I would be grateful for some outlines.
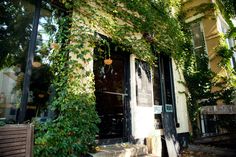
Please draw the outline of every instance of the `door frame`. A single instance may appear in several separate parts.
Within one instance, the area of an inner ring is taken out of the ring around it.
[[[163,129],[165,141],[167,147],[168,155],[172,157],[176,157],[179,156],[179,152],[180,148],[178,140],[176,127],[178,123],[177,122],[176,108],[175,93],[174,82],[172,64],[172,59],[168,56],[164,55],[160,55],[158,64],[159,64],[160,79],[161,89],[161,96],[163,108],[162,113],[162,119]],[[166,98],[166,94],[165,75],[164,77],[165,73],[164,65],[165,67],[164,60],[165,58],[168,62],[169,70],[168,68],[169,74],[168,72],[170,79],[171,101],[172,103],[172,112],[167,111],[166,108],[167,101]]]
[[[122,134],[123,136],[119,138],[112,138],[102,139],[98,139],[98,144],[112,144],[116,143],[129,142],[131,138],[131,114],[130,101],[131,97],[130,84],[130,53],[124,51],[118,47],[116,51],[118,51],[116,52],[111,52],[114,51],[115,51],[114,48],[118,45],[116,45],[110,41],[112,40],[103,35],[99,34],[98,34],[103,40],[107,40],[108,41],[110,45],[111,53],[111,57],[112,59],[112,54],[117,54],[122,56],[124,63],[124,80],[123,84],[124,90],[123,111],[125,122],[124,120],[123,127],[123,132]],[[94,53],[96,53],[98,47],[94,49]],[[127,97],[126,95],[127,93]],[[96,93],[96,90],[95,91]]]
[[[165,79],[162,79],[163,76],[161,75],[164,75],[163,70],[164,66],[165,66],[163,62],[165,56],[166,58],[167,56],[169,69],[170,79],[170,85],[172,104],[174,117],[173,117],[176,124],[176,127],[179,127],[179,124],[177,118],[176,101],[175,96],[174,79],[173,73],[172,60],[170,56],[164,55],[159,55],[158,58],[158,71],[160,75],[160,93],[161,103],[163,108],[163,112],[165,112],[165,105],[167,100],[166,99],[166,94]]]

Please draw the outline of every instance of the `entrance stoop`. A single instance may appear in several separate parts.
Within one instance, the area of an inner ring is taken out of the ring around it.
[[[143,157],[148,156],[148,150],[147,146],[139,144],[121,143],[123,144],[119,144],[109,145],[99,146],[96,148],[97,152],[95,153],[91,153],[89,154],[93,157]]]

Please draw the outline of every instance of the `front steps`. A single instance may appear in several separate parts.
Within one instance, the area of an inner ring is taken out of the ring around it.
[[[91,153],[89,154],[93,157],[151,157],[151,155],[148,155],[148,150],[147,146],[139,144],[121,143],[123,144],[119,144],[109,145],[99,146],[96,148],[97,152],[95,153]]]

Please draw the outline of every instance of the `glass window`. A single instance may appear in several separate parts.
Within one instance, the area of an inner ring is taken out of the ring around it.
[[[50,3],[43,1],[41,6],[38,30],[34,60],[32,69],[32,73],[30,87],[30,92],[33,98],[32,102],[28,103],[26,117],[26,119],[30,119],[33,117],[40,117],[43,121],[51,115],[48,112],[49,97],[53,96],[52,95],[51,86],[52,75],[50,69],[50,61],[49,59],[51,50],[50,45],[55,42],[56,42],[57,38],[57,33],[59,28],[60,18],[65,14],[50,4]]]
[[[194,44],[194,48],[196,49],[196,48],[204,46],[203,45],[202,41],[203,43],[203,37],[200,25],[200,23],[194,23],[193,25],[192,23],[191,29],[192,27],[192,32]]]
[[[160,90],[161,92],[160,83],[160,75],[158,67],[153,67],[153,87],[154,101],[154,105],[161,105],[161,97]]]
[[[233,55],[230,61],[231,61],[231,65],[233,69],[234,68],[236,71],[236,52],[234,48],[235,45],[234,40],[235,39],[230,38],[226,40],[229,42],[227,42],[229,46],[229,48],[233,50]]]
[[[34,10],[34,5],[26,0],[4,0],[0,2],[0,43],[1,47],[0,52],[0,110],[0,118],[5,119],[10,123],[14,123],[16,119],[17,108],[19,108],[21,97],[22,89],[24,74],[26,63],[26,59],[29,42],[32,29],[32,25]]]
[[[201,28],[201,26],[199,22],[191,24],[191,28],[193,41],[194,51],[196,58],[196,66],[199,68],[207,68],[208,66],[208,62],[205,60],[206,52],[204,37],[204,34]]]
[[[234,50],[234,54],[231,59],[231,64],[235,71],[236,71],[236,52]]]
[[[161,92],[161,87],[160,78],[161,80],[160,76],[159,67],[153,67],[153,93],[155,113],[154,115],[155,119],[154,117],[155,123],[155,128],[157,129],[161,129],[162,127],[162,119],[161,115],[162,111],[162,107]]]
[[[35,11],[35,6],[34,1],[26,0],[4,0],[0,2],[0,43],[1,47],[0,52],[0,120],[4,120],[8,123],[14,123],[16,122],[21,100],[27,55],[33,24],[32,24]],[[48,100],[50,96],[49,91],[51,77],[49,55],[50,57],[50,44],[55,42],[58,29],[59,29],[59,21],[61,16],[63,16],[63,12],[56,8],[50,3],[43,1],[41,6],[37,37],[36,46],[34,53],[34,59],[30,84],[30,88],[25,120],[31,120],[32,117],[39,116],[42,110],[47,109]]]
[[[221,16],[218,18],[220,25],[220,31],[225,34],[227,34],[227,33],[229,29],[229,27],[223,18]],[[230,49],[233,49],[235,45],[234,40],[235,39],[230,38],[226,38],[226,42]],[[234,50],[233,55],[230,61],[231,61],[231,64],[232,68],[236,69],[236,53]]]

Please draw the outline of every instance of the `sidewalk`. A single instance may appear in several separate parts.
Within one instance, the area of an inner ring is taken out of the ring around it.
[[[180,157],[235,157],[236,155],[236,150],[226,148],[216,147],[204,145],[194,145],[190,144],[187,149],[183,150],[181,153],[182,156]]]

